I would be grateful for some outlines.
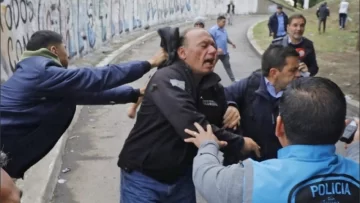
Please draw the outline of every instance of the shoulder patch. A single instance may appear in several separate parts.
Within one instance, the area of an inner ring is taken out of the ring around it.
[[[176,79],[170,79],[170,82],[172,86],[177,87],[183,90],[185,90],[185,81],[181,81]]]

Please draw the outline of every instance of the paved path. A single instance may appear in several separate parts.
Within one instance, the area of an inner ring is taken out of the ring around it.
[[[72,170],[65,174],[60,174],[58,178],[67,180],[64,184],[58,184],[54,193],[53,203],[98,203],[102,202],[113,203],[119,202],[119,183],[120,171],[116,164],[118,155],[128,134],[135,122],[126,116],[126,111],[129,105],[117,105],[115,106],[95,106],[83,108],[80,117],[71,134],[68,141],[63,159],[63,169],[68,167]],[[230,38],[237,45],[237,49],[230,48],[232,67],[236,78],[242,78],[247,76],[254,70],[260,66],[260,62],[259,58],[250,47],[246,37],[247,30],[250,26],[261,18],[257,16],[239,16],[235,18],[234,25],[227,28]],[[158,49],[160,41],[157,37],[135,48],[124,57],[116,59],[115,63],[126,60],[132,60],[147,59]],[[222,77],[224,86],[231,83],[220,61],[216,68],[216,72]],[[133,87],[142,87],[148,78],[144,76],[143,78],[131,84]],[[199,203],[206,202],[199,198]]]

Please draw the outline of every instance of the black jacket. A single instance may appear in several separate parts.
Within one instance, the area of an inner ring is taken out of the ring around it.
[[[286,46],[290,46],[296,49],[300,54],[300,61],[304,62],[308,67],[311,76],[315,76],[318,72],[319,69],[316,58],[316,53],[312,41],[304,37],[300,43],[296,45],[289,43],[289,38],[287,34],[285,37],[277,38],[272,41],[272,44],[274,44]]]
[[[329,17],[330,15],[330,11],[328,7],[327,8],[327,4],[323,4],[317,9],[316,14],[316,15],[319,19],[320,20],[326,20],[328,16]]]
[[[254,155],[250,157],[259,161],[275,158],[277,158],[277,152],[281,147],[281,146],[275,134],[276,119],[279,111],[278,106],[279,100],[273,97],[268,93],[264,77],[262,76],[261,71],[256,71],[250,75],[250,76],[235,83],[225,88],[225,93],[229,102],[235,102],[238,106],[241,113],[240,128],[243,136],[252,138],[261,148],[261,158],[257,158]]]
[[[273,13],[275,14],[271,15],[268,21],[268,25],[269,31],[270,33],[274,33],[275,36],[277,36],[278,26],[279,26],[278,22],[277,13]],[[283,13],[284,21],[284,27],[285,31],[287,31],[288,17],[283,11],[282,15]]]
[[[204,127],[209,123],[211,123],[215,135],[221,140],[226,141],[240,152],[243,144],[243,137],[222,129],[215,126],[222,126],[223,116],[227,108],[227,103],[223,89],[223,87],[219,84],[220,78],[217,74],[212,73],[204,77],[198,85],[195,84],[191,71],[185,63],[178,61],[172,65],[158,70],[150,80],[141,106],[137,115],[137,119],[135,124],[129,135],[119,156],[118,166],[128,172],[135,170],[162,182],[171,184],[184,174],[192,165],[193,159],[197,152],[197,148],[192,144],[185,143],[184,139],[189,137],[183,130],[187,128],[195,130],[194,122],[198,122]]]

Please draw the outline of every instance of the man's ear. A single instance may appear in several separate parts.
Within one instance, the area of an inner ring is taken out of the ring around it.
[[[177,52],[178,56],[181,60],[185,60],[186,58],[186,52],[183,46],[182,46],[178,48]]]
[[[278,116],[277,119],[275,131],[275,135],[279,138],[281,138],[285,136],[285,133],[284,124],[281,117],[282,116]]]
[[[51,46],[47,49],[51,50],[49,51],[56,55],[58,55],[57,48],[55,46]]]
[[[269,76],[274,76],[279,72],[278,69],[274,68],[270,68],[269,72]]]

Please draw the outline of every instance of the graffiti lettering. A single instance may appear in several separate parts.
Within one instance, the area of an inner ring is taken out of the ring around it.
[[[39,30],[51,30],[60,33],[63,37],[70,59],[81,57],[96,48],[103,45],[103,43],[118,35],[135,30],[146,29],[153,25],[183,19],[190,19],[199,15],[205,15],[212,14],[217,10],[225,8],[226,0],[150,0],[0,0],[1,7],[2,11],[0,20],[1,42],[4,46],[1,47],[1,58],[6,60],[1,60],[1,71],[9,76],[15,70],[16,64],[21,58],[22,53],[25,51],[27,42],[33,33]],[[258,4],[255,0],[253,4]]]

